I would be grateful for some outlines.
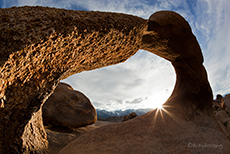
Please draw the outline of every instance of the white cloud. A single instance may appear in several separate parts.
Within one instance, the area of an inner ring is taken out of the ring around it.
[[[197,25],[201,25],[203,27],[198,27],[202,33],[207,36],[205,41],[201,41],[206,44],[202,46],[205,59],[205,65],[208,71],[209,77],[210,82],[215,95],[219,93],[221,94],[225,94],[230,92],[230,82],[229,77],[230,63],[229,59],[230,55],[230,33],[229,29],[230,21],[229,16],[230,12],[229,7],[230,9],[230,3],[226,0],[219,1],[215,1],[207,0],[206,2],[207,6],[202,8],[203,12],[203,16],[199,21],[198,19]]]
[[[142,102],[144,100],[141,98],[135,98],[135,99],[131,101],[127,101],[124,103],[131,104],[138,104]]]

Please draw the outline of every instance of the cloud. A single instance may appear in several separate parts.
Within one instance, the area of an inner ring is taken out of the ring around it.
[[[92,104],[98,108],[105,108],[105,104],[97,102],[92,102]]]
[[[215,95],[219,93],[224,94],[229,93],[230,85],[229,75],[230,65],[229,56],[230,58],[230,33],[229,29],[230,21],[229,16],[230,12],[229,8],[230,4],[227,0],[219,1],[213,1],[207,0],[202,2],[199,6],[198,11],[199,11],[196,17],[197,21],[196,22],[196,29],[202,33],[198,36],[202,38],[200,42],[202,46],[203,52],[205,59],[205,65],[207,69],[209,77],[210,82]]]
[[[156,93],[164,91],[169,88],[169,94],[172,92],[175,82],[175,75],[174,70],[171,64],[167,61],[151,53],[146,51],[140,50],[133,56],[124,63],[119,64],[91,71],[87,71],[71,76],[63,81],[69,83],[76,89],[84,93],[90,98],[92,102],[99,102],[105,104],[107,104],[106,108],[110,108],[107,106],[115,106],[121,108],[127,108],[128,106],[132,108],[137,108],[142,106],[141,100],[145,101],[145,98]],[[165,101],[169,95],[164,95],[163,96]],[[146,99],[146,106],[148,103]]]
[[[131,104],[138,104],[142,102],[144,100],[141,98],[135,98],[135,99],[131,101],[127,101],[124,103]]]
[[[160,10],[172,10],[185,4],[185,2],[181,0],[159,0],[155,1],[145,0],[112,0],[114,1],[106,0],[83,0],[85,1],[79,0],[64,0],[66,1],[58,0],[48,0],[50,1],[44,0],[3,0],[2,3],[2,7],[21,6],[27,5],[32,6],[38,5],[43,6],[47,6],[59,8],[74,9],[82,9],[98,11],[115,12],[130,14],[135,15],[142,17],[146,19],[153,13]]]

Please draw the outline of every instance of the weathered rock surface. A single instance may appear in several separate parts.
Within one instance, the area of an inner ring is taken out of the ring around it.
[[[203,57],[198,43],[188,23],[179,15],[171,11],[158,12],[152,15],[149,21],[130,15],[111,13],[76,11],[39,7],[18,7],[20,8],[0,9],[0,96],[1,102],[0,107],[0,153],[49,153],[46,142],[35,147],[36,141],[47,141],[45,135],[39,135],[32,133],[33,129],[27,129],[28,124],[43,130],[43,124],[33,119],[33,114],[37,114],[41,106],[53,92],[60,80],[79,72],[98,68],[118,63],[123,62],[136,53],[140,48],[158,55],[170,61],[175,68],[177,79],[173,93],[166,103],[165,109],[162,114],[165,118],[157,117],[157,110],[123,123],[100,128],[94,131],[84,134],[65,147],[60,153],[134,153],[229,153],[230,142],[218,124],[212,112],[212,93],[203,64]],[[191,145],[208,143],[216,145],[222,145],[222,148],[197,148]],[[41,133],[45,131],[36,131]]]
[[[24,144],[25,140],[22,138],[23,134],[34,134],[24,131],[31,130],[25,129],[33,114],[37,112],[46,100],[53,92],[59,81],[73,74],[106,66],[123,62],[137,52],[140,46],[141,32],[147,21],[141,18],[125,14],[81,11],[75,11],[60,9],[40,7],[30,7],[16,7],[4,9],[0,9],[0,104],[0,153],[30,153],[33,148],[34,140],[28,140],[32,144]],[[36,151],[48,151],[46,144],[37,147]],[[34,126],[43,128],[42,123],[35,123]]]
[[[42,109],[39,109],[38,112],[34,113],[33,114],[30,120],[26,126],[24,132],[22,136],[23,143],[23,147],[26,148],[24,151],[30,151],[30,153],[37,153],[39,154],[50,153],[50,151],[48,148],[47,134],[46,133],[43,126],[42,115]],[[16,154],[18,152],[16,148],[15,151]],[[43,147],[43,149],[40,148]],[[12,148],[14,148],[13,146]],[[32,141],[34,142],[31,142]]]
[[[92,124],[96,122],[97,118],[96,110],[95,109],[88,98],[82,93],[73,89],[70,85],[63,83],[59,83],[57,87],[54,92],[44,104],[43,107],[43,121],[45,125],[58,126],[60,126],[72,128],[76,128],[81,127]]]

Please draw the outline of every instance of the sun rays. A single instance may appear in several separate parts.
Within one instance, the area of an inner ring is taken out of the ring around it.
[[[175,121],[176,122],[180,121],[178,120],[180,119],[173,114],[166,109],[168,109],[172,107],[172,106],[161,104],[163,105],[159,105],[153,112],[155,112],[155,114],[153,118],[153,124],[155,128],[157,121],[157,120],[161,121],[162,120],[163,122],[167,122],[165,120],[166,116]]]

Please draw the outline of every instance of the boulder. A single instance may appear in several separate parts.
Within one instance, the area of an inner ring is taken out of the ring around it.
[[[215,100],[219,102],[217,103],[221,103],[221,102],[223,98],[224,97],[220,94],[217,94],[217,95]]]
[[[43,106],[43,121],[45,125],[58,126],[60,126],[72,128],[76,128],[81,127],[95,123],[97,118],[96,111],[95,109],[88,98],[82,93],[73,89],[71,86],[65,83],[60,83],[57,87],[54,92],[45,103]]]
[[[223,110],[218,111],[215,115],[217,118],[219,120],[223,123],[225,123],[228,117],[227,113]]]
[[[215,100],[213,100],[213,110],[216,111],[224,108],[221,108],[221,102],[223,98],[223,96],[219,94],[217,95]]]
[[[228,107],[230,108],[230,94],[227,95],[223,98],[221,104],[221,106],[224,110],[227,106]]]
[[[122,121],[122,122],[127,121],[136,117],[137,117],[137,114],[134,112],[133,112],[129,114],[124,116],[123,120]]]

